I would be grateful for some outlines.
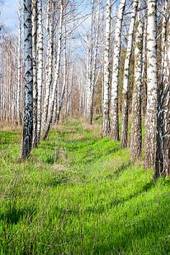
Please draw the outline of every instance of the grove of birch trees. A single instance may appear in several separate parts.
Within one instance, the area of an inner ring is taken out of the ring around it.
[[[170,175],[170,0],[164,0],[90,0],[86,1],[64,0],[21,0],[18,5],[18,28],[16,33],[10,33],[4,24],[0,24],[0,125],[9,125],[22,127],[22,137],[21,158],[25,160],[30,156],[32,148],[37,147],[42,140],[48,138],[50,130],[63,121],[69,118],[78,118],[83,119],[91,125],[99,119],[103,136],[120,142],[121,146],[130,150],[132,162],[138,160],[142,161],[146,169],[150,168],[154,169],[154,178]]]

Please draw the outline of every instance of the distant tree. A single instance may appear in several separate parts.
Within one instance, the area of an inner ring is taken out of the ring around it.
[[[143,34],[143,22],[142,17],[138,12],[138,17],[137,21],[136,32],[135,46],[134,55],[135,60],[134,71],[134,87],[133,91],[132,108],[132,118],[131,137],[131,141],[130,145],[131,149],[131,158],[134,160],[140,158],[141,154],[142,146],[142,120],[141,111],[142,91],[142,65],[143,61],[142,60]]]
[[[111,95],[111,123],[112,136],[114,140],[119,140],[119,118],[118,99],[118,90],[119,70],[120,59],[121,47],[121,37],[122,25],[123,17],[125,6],[126,0],[121,0],[119,4],[118,10],[116,18],[115,31],[114,36],[114,40],[113,59],[112,78]]]
[[[59,25],[59,32],[58,39],[57,54],[55,62],[54,71],[54,78],[53,82],[52,93],[50,93],[49,102],[49,110],[44,132],[43,139],[46,139],[48,136],[53,119],[53,117],[55,113],[55,107],[57,91],[57,87],[58,85],[60,72],[61,58],[61,50],[63,31],[63,23],[64,5],[63,0],[60,0],[60,6]]]
[[[109,111],[110,103],[109,105],[110,99],[110,64],[109,55],[110,49],[111,31],[111,9],[112,11],[111,4],[111,0],[107,0],[105,10],[106,27],[105,30],[105,40],[104,59],[104,72],[103,91],[103,135],[106,136],[110,134],[110,120]]]
[[[49,107],[49,101],[50,93],[52,85],[53,70],[54,52],[54,4],[52,0],[48,0],[47,7],[47,34],[48,38],[47,53],[46,75],[45,79],[46,77],[45,84],[46,82],[45,89],[45,96],[43,112],[43,126],[44,128],[47,120]]]
[[[22,106],[23,88],[23,58],[22,53],[23,55],[23,51],[22,46],[23,48],[22,41],[22,33],[23,29],[22,28],[23,24],[22,23],[23,9],[21,5],[21,3],[19,3],[18,15],[18,19],[19,23],[18,30],[18,64],[17,68],[18,68],[17,80],[18,84],[17,91],[17,120],[18,124],[22,125]]]
[[[99,0],[92,0],[92,6],[91,25],[91,29],[89,42],[88,49],[88,73],[87,78],[88,84],[87,91],[88,89],[87,102],[87,115],[89,123],[92,124],[93,120],[94,104],[94,98],[95,88],[97,77],[97,59],[99,43],[99,28],[100,8],[100,4]]]
[[[133,3],[133,7],[131,17],[130,26],[129,28],[127,40],[128,40],[127,45],[125,61],[124,67],[123,82],[123,96],[122,123],[122,132],[121,141],[122,147],[127,147],[128,139],[128,102],[129,82],[130,64],[131,57],[132,53],[133,46],[134,32],[135,22],[137,14],[137,10],[139,1],[138,0],[134,0]]]

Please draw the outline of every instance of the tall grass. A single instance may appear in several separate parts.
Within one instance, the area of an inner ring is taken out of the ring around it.
[[[100,132],[97,126],[92,129],[77,121],[72,121],[52,132],[47,142],[42,142],[38,149],[34,150],[30,159],[25,162],[20,162],[18,158],[20,150],[20,133],[6,131],[0,132],[0,218],[0,254],[8,255],[33,254],[54,254],[58,255],[65,254],[71,255],[108,254],[137,254],[157,255],[170,254],[170,183],[168,179],[160,179],[155,183],[152,179],[152,171],[143,169],[142,165],[131,162],[128,149],[121,149],[120,144],[105,138],[100,138]]]

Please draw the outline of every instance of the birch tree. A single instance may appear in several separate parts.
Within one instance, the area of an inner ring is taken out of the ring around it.
[[[133,7],[131,16],[131,20],[128,35],[128,41],[127,45],[125,63],[124,67],[123,84],[123,100],[122,119],[122,132],[121,141],[122,147],[127,147],[128,137],[128,100],[129,82],[129,75],[130,63],[132,51],[134,34],[134,27],[137,14],[138,2],[140,1],[136,0],[133,0]]]
[[[117,14],[115,29],[114,38],[114,42],[113,59],[112,78],[111,98],[111,119],[112,125],[111,123],[112,135],[114,140],[119,140],[119,115],[118,110],[119,112],[118,105],[118,84],[120,59],[121,45],[121,33],[122,27],[123,15],[125,7],[125,4],[126,0],[120,0],[119,8]]]
[[[32,146],[33,124],[33,72],[32,51],[32,13],[31,9],[32,1],[30,0],[24,0],[24,79],[25,83],[24,92],[24,110],[23,125],[23,129],[22,150],[22,158],[25,159],[30,155],[31,150]]]
[[[22,10],[21,3],[19,3],[18,18],[19,23],[18,30],[18,76],[18,80],[17,97],[17,118],[18,124],[22,125],[21,124],[22,122],[22,118],[21,107],[22,109],[21,102],[22,92],[23,78],[22,71],[23,73],[22,67],[23,63],[22,58]]]
[[[147,37],[147,104],[146,115],[145,126],[146,130],[145,141],[145,167],[149,168],[153,168],[155,167],[156,155],[156,141],[157,119],[157,90],[158,86],[157,81],[157,69],[156,48],[156,1],[154,0],[148,0],[148,12],[147,17],[148,15]]]
[[[43,73],[43,36],[42,17],[42,0],[37,0],[37,90],[38,94],[37,101],[37,143],[39,143],[41,134],[41,129],[42,111],[42,91]]]
[[[89,52],[88,74],[88,84],[87,107],[88,119],[90,123],[91,125],[93,121],[93,115],[94,99],[95,87],[97,76],[97,57],[98,51],[99,31],[99,25],[100,9],[100,5],[99,0],[92,0],[92,9],[91,28],[90,39]]]
[[[164,4],[163,16],[162,20],[161,53],[161,80],[159,85],[158,98],[158,102],[157,115],[158,119],[157,126],[157,150],[155,172],[155,177],[158,177],[162,175],[170,175],[170,121],[169,123],[170,117],[170,110],[169,112],[170,106],[170,64],[170,17],[169,13],[170,9],[170,3],[166,0]]]
[[[0,81],[0,88],[1,92],[0,97],[0,106],[1,120],[9,124],[9,123],[13,125],[18,125],[18,111],[17,113],[18,105],[18,59],[17,55],[18,51],[18,41],[16,37],[6,33],[5,34],[5,30],[3,35],[2,33],[2,37],[0,41],[1,60],[0,73],[1,77]]]
[[[132,103],[132,117],[131,138],[131,158],[134,160],[140,158],[141,154],[142,146],[142,125],[141,108],[141,104],[142,84],[142,59],[143,33],[143,23],[141,15],[138,14],[137,26],[136,33],[135,47],[134,56],[135,60],[134,81],[134,87]]]
[[[44,127],[47,120],[49,107],[49,100],[52,83],[53,62],[54,60],[54,5],[52,1],[53,0],[48,0],[48,6],[47,11],[48,15],[47,19],[47,28],[48,40],[47,53],[47,57],[46,76],[46,84],[45,91],[46,89],[45,96],[43,113],[43,127]]]
[[[57,105],[56,120],[56,124],[58,124],[60,120],[61,111],[64,103],[64,99],[66,90],[66,85],[68,81],[67,78],[68,70],[67,72],[68,67],[67,58],[67,27],[66,12],[66,8],[64,13],[65,17],[65,21],[63,27],[64,25],[64,41],[63,58],[64,58],[63,63],[63,75],[62,80],[61,93],[58,93],[58,101]]]
[[[61,48],[62,38],[63,20],[63,8],[64,10],[63,0],[60,0],[60,9],[59,26],[58,44],[57,51],[57,56],[55,62],[54,72],[54,76],[52,92],[50,95],[49,103],[50,101],[49,109],[49,113],[47,118],[47,122],[45,127],[44,136],[43,134],[43,139],[46,139],[48,136],[49,131],[52,123],[54,112],[54,105],[56,101],[57,86],[58,84],[59,76],[60,72],[61,54]]]
[[[33,147],[36,147],[37,145],[37,107],[38,95],[37,78],[37,0],[32,0],[32,49],[33,67]]]
[[[109,55],[111,30],[111,0],[107,0],[105,10],[106,27],[105,34],[105,40],[104,59],[104,72],[103,91],[103,135],[106,136],[110,134],[110,124],[109,107],[109,103],[110,99],[109,95],[110,91],[110,64]]]

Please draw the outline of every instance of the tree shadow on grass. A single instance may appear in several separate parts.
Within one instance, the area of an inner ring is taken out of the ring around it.
[[[114,147],[110,149],[106,149],[106,150],[101,152],[97,152],[97,153],[92,150],[91,151],[89,150],[86,154],[81,160],[82,163],[84,163],[88,164],[93,163],[99,160],[103,157],[106,157],[112,154],[117,152],[120,148],[118,147]]]
[[[54,144],[50,143],[43,143],[42,145],[41,143],[38,149],[43,149],[47,151],[48,150],[54,150],[56,148],[57,144],[58,143],[52,143]]]
[[[123,163],[118,167],[116,169],[112,174],[106,176],[106,179],[112,179],[117,178],[125,171],[132,165],[131,161],[126,161],[128,162]]]
[[[69,181],[70,180],[69,177],[63,174],[64,175],[57,175],[51,180],[47,183],[47,186],[50,187],[54,187],[54,188],[59,185],[67,184]]]
[[[75,130],[66,130],[60,131],[58,130],[57,132],[59,136],[64,137],[66,135],[75,134],[78,132]]]
[[[43,160],[44,162],[50,165],[53,165],[55,163],[55,159],[54,155],[48,155],[50,156],[46,157],[47,158]]]
[[[33,207],[17,208],[13,205],[12,205],[4,212],[0,213],[0,220],[5,222],[9,224],[16,224],[21,220],[24,218],[28,219],[30,223],[31,221],[32,223],[33,216],[35,215],[36,211],[37,210]]]
[[[81,213],[79,209],[80,208],[64,208],[57,206],[54,208],[54,214],[59,215],[61,218],[62,216],[61,221],[63,218],[63,216],[76,216],[74,217],[80,216],[80,212]]]
[[[167,233],[169,237],[170,219],[170,201],[169,194],[166,195],[168,196],[163,196],[163,194],[160,198],[160,206],[158,207],[157,205],[158,201],[157,201],[155,206],[155,200],[149,202],[151,203],[148,204],[153,204],[153,208],[149,206],[149,209],[146,208],[146,211],[144,216],[139,217],[135,220],[130,223],[125,224],[121,236],[120,240],[117,240],[116,245],[116,247],[120,248],[129,249],[132,244],[136,239],[139,243],[144,237],[146,241],[147,239],[149,249],[147,254],[169,254],[170,250],[170,241],[168,246],[167,239],[166,240]],[[161,249],[161,253],[155,253],[155,245],[158,245]],[[155,233],[154,243],[150,238],[153,233]],[[139,210],[139,215],[140,213],[140,208]]]
[[[6,145],[14,144],[18,143],[18,134],[14,132],[0,131],[0,142],[1,146]]]
[[[94,145],[99,139],[85,138],[84,136],[83,138],[72,140],[70,140],[66,142],[66,146],[70,152],[71,152],[83,149],[90,146]]]
[[[73,161],[73,163],[74,165],[76,161],[77,165],[79,163],[87,164],[94,163],[99,160],[101,160],[102,157],[106,157],[114,153],[115,153],[121,149],[119,144],[111,146],[110,143],[110,141],[106,141],[106,145],[105,143],[106,148],[102,148],[103,144],[99,144],[97,143],[101,141],[100,137],[99,139],[97,138],[92,140],[87,138],[86,140],[85,138],[83,143],[79,141],[79,143],[77,144],[73,144],[73,146],[69,148],[69,152],[70,150],[72,152],[77,150],[80,153],[81,157],[77,159],[75,157],[75,161]],[[108,142],[108,147],[107,145]]]
[[[146,192],[147,192],[155,186],[155,185],[154,181],[150,181],[150,182],[146,184],[138,191],[134,193],[129,195],[128,197],[124,198],[116,199],[112,201],[110,205],[112,206],[116,206],[121,205],[135,198],[136,198]]]
[[[110,209],[114,207],[121,206],[125,203],[128,202],[133,199],[136,198],[145,192],[147,192],[154,187],[155,183],[152,181],[150,181],[150,182],[146,184],[138,191],[132,194],[131,194],[127,197],[123,198],[115,197],[112,201],[107,204],[103,205],[98,205],[91,207],[86,208],[85,211],[85,212],[95,214],[101,214]]]

